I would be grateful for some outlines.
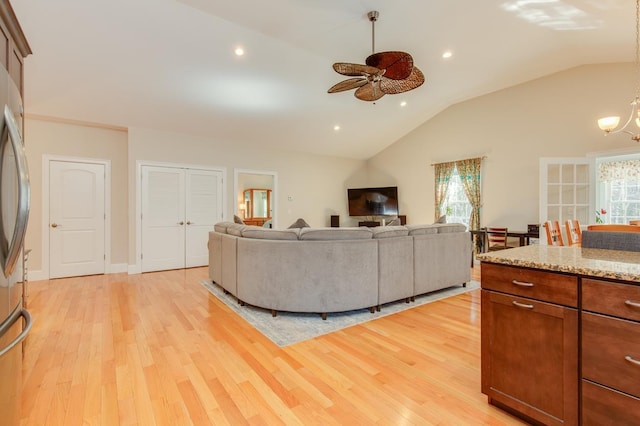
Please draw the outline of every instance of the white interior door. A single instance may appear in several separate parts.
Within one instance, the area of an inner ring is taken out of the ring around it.
[[[578,220],[581,226],[587,226],[595,211],[595,163],[593,158],[582,157],[580,158],[540,158],[540,197],[539,204],[540,208],[539,217],[541,224],[548,220],[559,222],[561,230],[565,230],[565,223],[567,219]],[[540,228],[540,242],[546,245],[545,230]],[[566,234],[563,239],[567,241]]]
[[[101,164],[63,161],[51,161],[49,165],[49,190],[50,198],[49,207],[50,277],[55,278],[105,273],[105,165]]]
[[[142,253],[141,265],[144,272],[183,268],[185,267],[185,169],[167,167],[143,166],[141,191],[142,199],[142,233],[141,237]]]
[[[204,266],[208,264],[208,235],[215,223],[222,220],[222,171],[186,169],[186,224],[185,259],[186,267]]]

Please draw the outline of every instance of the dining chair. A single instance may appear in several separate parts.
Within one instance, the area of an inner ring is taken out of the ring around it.
[[[582,233],[579,222],[578,220],[567,220],[565,224],[567,236],[567,241],[569,246],[580,246],[582,239]]]
[[[544,224],[546,231],[548,245],[553,246],[564,246],[562,234],[559,223],[558,221],[546,221]]]
[[[504,227],[485,227],[485,241],[487,241],[487,251],[494,251],[517,247],[519,245],[510,244],[508,240],[508,228]]]
[[[640,226],[635,225],[623,224],[594,224],[586,226],[589,231],[605,231],[626,232],[640,232]]]

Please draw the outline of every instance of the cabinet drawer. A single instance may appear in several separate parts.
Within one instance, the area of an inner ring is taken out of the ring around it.
[[[633,397],[599,385],[583,380],[582,383],[582,425],[605,426],[636,425],[640,424],[640,399]]]
[[[481,267],[481,284],[482,288],[530,298],[542,301],[554,303],[572,307],[577,307],[578,282],[577,277],[555,273],[487,263],[482,262]]]
[[[582,280],[582,304],[583,310],[606,314],[633,320],[640,321],[640,286],[616,283],[593,279],[585,279]]]
[[[588,313],[582,313],[582,377],[635,396],[640,396],[640,323]]]

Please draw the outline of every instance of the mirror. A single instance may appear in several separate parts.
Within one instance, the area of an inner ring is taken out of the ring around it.
[[[276,199],[277,176],[276,172],[244,169],[234,169],[234,193],[236,198],[234,200],[234,213],[243,219],[246,224],[260,226],[270,226],[275,229],[277,197]]]
[[[272,210],[271,209],[271,194],[272,190],[268,189],[263,189],[251,188],[244,191],[245,215],[246,219],[271,219]]]

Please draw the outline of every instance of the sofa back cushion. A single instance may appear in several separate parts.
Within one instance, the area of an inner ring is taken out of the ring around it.
[[[349,240],[372,239],[373,233],[368,227],[347,227],[339,228],[324,227],[320,228],[304,228],[300,229],[299,240]]]
[[[245,225],[233,223],[234,224],[230,224],[227,228],[227,234],[240,237],[242,235],[242,231],[248,226],[246,225]]]
[[[227,231],[228,226],[233,224],[233,222],[226,221],[222,221],[224,222],[221,222],[214,224],[214,229],[216,232],[223,233],[223,234],[228,232]]]
[[[373,238],[376,239],[389,238],[405,236],[409,235],[409,230],[404,226],[392,226],[386,225],[388,226],[382,226],[370,228],[373,234]]]
[[[434,234],[438,233],[437,224],[418,224],[414,225],[405,225],[408,230],[408,235],[417,235]]]
[[[290,229],[280,230],[268,228],[248,226],[242,230],[242,237],[249,238],[257,239],[274,240],[298,240],[299,229]]]
[[[464,224],[456,223],[437,223],[433,225],[437,228],[437,233],[465,232],[466,231],[466,227]]]

